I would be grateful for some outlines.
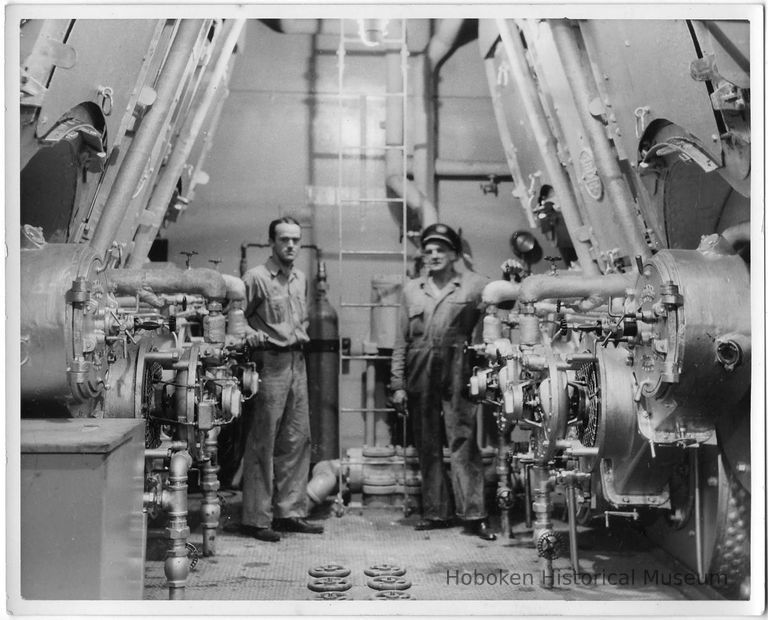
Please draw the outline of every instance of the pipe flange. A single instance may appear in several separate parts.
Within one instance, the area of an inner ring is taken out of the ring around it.
[[[364,570],[364,574],[370,577],[389,576],[393,576],[398,577],[403,575],[407,572],[405,569],[397,565],[385,563],[380,564],[375,564]]]
[[[349,581],[342,577],[332,577],[330,576],[313,579],[308,584],[309,589],[315,592],[343,592],[349,590],[352,585]]]
[[[374,590],[405,590],[411,587],[411,582],[403,577],[391,575],[383,575],[381,576],[373,577],[372,579],[368,580],[367,585]]]
[[[310,597],[311,600],[354,600],[349,595],[344,592],[334,591],[326,591],[313,595],[315,596]]]
[[[308,570],[309,575],[316,578],[331,577],[346,577],[351,573],[350,569],[338,564],[328,564],[314,567]]]
[[[413,599],[410,593],[400,590],[384,590],[377,593],[371,597],[371,600],[388,600],[409,599]]]
[[[538,538],[536,545],[537,552],[539,556],[548,560],[552,560],[561,556],[563,544],[561,536],[557,532],[547,529],[541,532]]]

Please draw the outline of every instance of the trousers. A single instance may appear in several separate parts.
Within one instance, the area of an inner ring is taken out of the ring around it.
[[[306,488],[310,464],[310,429],[305,358],[301,351],[264,351],[260,389],[249,408],[252,419],[244,450],[242,524],[258,527],[270,527],[274,518],[305,517],[307,513],[307,501]]]
[[[477,443],[476,406],[465,397],[463,387],[462,359],[450,348],[412,351],[413,360],[411,366],[419,369],[418,377],[410,377],[408,385],[421,388],[417,391],[408,390],[408,404],[413,430],[414,441],[419,457],[422,480],[422,516],[426,519],[448,520],[454,514],[465,521],[486,518],[484,495],[484,470],[481,453]],[[450,479],[443,462],[443,443],[445,437],[450,453]]]

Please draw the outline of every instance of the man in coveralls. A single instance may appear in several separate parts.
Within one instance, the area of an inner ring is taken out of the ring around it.
[[[471,342],[474,331],[481,317],[481,293],[488,280],[472,272],[456,272],[454,265],[461,250],[461,241],[455,230],[439,222],[428,227],[422,232],[421,243],[426,275],[410,281],[404,287],[399,326],[392,358],[392,401],[397,411],[408,412],[412,425],[415,445],[418,451],[422,478],[422,520],[417,523],[416,530],[428,530],[450,526],[454,513],[464,521],[466,532],[494,541],[496,537],[487,527],[484,500],[484,472],[481,453],[478,447],[474,405],[468,400],[466,392],[471,370],[463,350],[465,342]],[[450,451],[452,494],[443,463],[443,427]]]
[[[247,293],[248,343],[259,348],[255,355],[264,362],[260,372],[261,386],[251,409],[252,418],[244,452],[242,532],[263,541],[276,542],[280,540],[279,531],[322,533],[324,527],[306,521],[307,507],[306,488],[310,463],[310,432],[306,369],[302,346],[308,341],[307,282],[305,275],[293,266],[300,247],[301,231],[299,223],[290,216],[271,221],[268,232],[273,253],[266,263],[246,272],[243,277]]]

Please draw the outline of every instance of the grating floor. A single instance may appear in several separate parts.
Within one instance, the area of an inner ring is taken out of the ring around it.
[[[222,524],[216,541],[217,555],[200,559],[187,580],[186,600],[307,600],[315,596],[308,588],[310,567],[338,563],[352,570],[347,579],[354,585],[345,594],[355,600],[368,600],[377,592],[368,587],[364,570],[372,565],[394,564],[406,569],[405,579],[412,583],[407,592],[416,600],[517,600],[571,601],[696,600],[719,599],[719,595],[708,586],[686,584],[687,570],[619,520],[610,528],[587,528],[579,533],[581,577],[575,578],[566,556],[555,560],[554,589],[542,587],[543,560],[539,559],[521,517],[514,525],[515,538],[488,542],[463,534],[461,527],[420,533],[412,529],[419,516],[406,517],[396,508],[349,508],[343,517],[328,516],[323,520],[326,530],[323,535],[285,534],[279,543],[267,543],[227,531],[239,518],[240,494],[231,491],[223,493]],[[162,559],[147,561],[145,573],[145,600],[168,599]],[[191,542],[201,548],[202,534],[193,517],[200,498],[190,497]],[[556,521],[555,530],[567,533],[566,524]]]

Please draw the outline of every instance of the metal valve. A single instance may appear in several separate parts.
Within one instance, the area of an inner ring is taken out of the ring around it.
[[[191,258],[193,256],[198,255],[198,252],[194,250],[190,251],[182,251],[179,253],[186,256],[186,268],[188,269],[190,268]]]

